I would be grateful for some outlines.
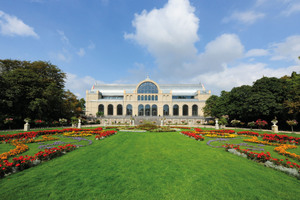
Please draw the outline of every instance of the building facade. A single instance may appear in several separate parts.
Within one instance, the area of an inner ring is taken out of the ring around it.
[[[86,115],[91,116],[96,116],[97,111],[103,113],[104,117],[132,116],[133,117],[152,116],[162,117],[160,116],[171,117],[203,117],[203,113],[202,109],[205,105],[206,100],[210,97],[211,93],[210,91],[206,91],[203,85],[199,84],[159,84],[148,78],[137,84],[97,84],[93,86],[91,90],[86,90]]]

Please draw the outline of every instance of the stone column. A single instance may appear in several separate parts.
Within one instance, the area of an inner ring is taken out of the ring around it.
[[[272,125],[272,130],[274,133],[278,133],[278,126],[276,125]]]
[[[30,131],[30,125],[27,121],[25,125],[24,123],[24,131]]]
[[[218,131],[219,127],[218,120],[217,118],[215,124],[215,129],[217,129]]]
[[[81,119],[78,119],[78,127],[77,128],[81,129]]]

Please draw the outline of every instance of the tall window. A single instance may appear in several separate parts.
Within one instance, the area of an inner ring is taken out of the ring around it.
[[[153,104],[155,105],[152,105],[152,116],[157,116],[157,105]]]
[[[197,105],[193,105],[192,108],[192,116],[198,116],[198,106]]]
[[[145,82],[141,84],[138,88],[138,93],[158,93],[158,89],[157,87],[154,83],[150,82]]]
[[[179,114],[179,106],[178,105],[174,105],[173,108],[173,114],[174,116],[178,116]]]
[[[138,115],[140,116],[144,116],[144,106],[140,104],[138,107]]]
[[[140,95],[138,95],[138,101],[140,101]]]
[[[126,108],[126,115],[132,115],[132,105],[130,104],[128,104]]]
[[[123,108],[121,104],[117,105],[117,115],[123,115]]]
[[[182,115],[184,116],[188,116],[188,106],[187,105],[183,105]]]
[[[169,106],[167,104],[163,106],[163,115],[165,116],[169,116]]]
[[[108,115],[113,115],[113,105],[109,104],[108,107]]]
[[[150,116],[150,105],[147,104],[145,107],[145,116]]]
[[[102,112],[104,115],[104,105],[102,104],[101,103],[98,107],[98,112]]]

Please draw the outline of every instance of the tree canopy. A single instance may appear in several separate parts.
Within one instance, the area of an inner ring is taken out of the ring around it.
[[[76,107],[81,107],[80,102],[74,94],[64,89],[66,75],[57,66],[53,65],[49,62],[40,61],[28,62],[30,61],[8,60],[0,60],[0,116],[0,127],[3,126],[3,121],[7,118],[13,118],[14,123],[22,125],[21,120],[22,122],[25,118],[38,119],[42,119],[45,121],[50,122],[63,117],[65,118],[69,118],[74,115],[79,115],[83,110]]]
[[[254,82],[252,86],[246,85],[234,88],[229,92],[222,91],[220,96],[213,95],[206,101],[206,105],[203,109],[205,115],[217,118],[219,118],[224,115],[228,115],[230,120],[234,119],[238,119],[244,122],[249,122],[254,121],[260,118],[269,121],[277,117],[280,125],[284,126],[286,125],[285,121],[291,119],[295,119],[299,122],[300,100],[300,74],[294,72],[289,76],[285,76],[281,78],[270,77],[264,77]]]

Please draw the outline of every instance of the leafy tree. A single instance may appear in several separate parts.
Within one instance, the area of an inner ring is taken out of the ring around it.
[[[270,78],[264,77],[254,82],[253,86],[248,86],[246,85],[234,88],[229,92],[222,91],[220,97],[213,95],[206,101],[206,105],[203,109],[204,115],[219,118],[223,115],[229,115],[229,120],[238,119],[245,122],[249,122],[254,121],[259,118],[263,118],[267,121],[271,121],[275,117],[277,117],[279,126],[285,128],[287,127],[286,120],[291,118],[299,121],[300,101],[300,74],[293,72],[291,76],[285,76],[279,79],[272,77]]]
[[[244,86],[233,88],[229,94],[228,108],[228,110],[227,114],[231,116],[229,117],[232,119],[240,119],[243,121],[248,121],[249,117],[248,114],[250,110],[249,108],[249,104],[248,100],[249,98],[252,94],[252,87],[247,85],[242,85]]]
[[[218,96],[214,95],[210,96],[206,101],[206,103],[204,107],[203,108],[203,112],[205,116],[217,117],[216,116],[216,105],[219,98]]]
[[[285,83],[284,88],[286,90],[286,94],[287,94],[286,98],[284,101],[283,105],[290,118],[298,119],[299,121],[300,102],[300,74],[298,74],[295,72],[294,72],[290,75],[292,76],[285,76],[281,78]]]
[[[32,119],[41,119],[48,122],[54,121],[61,117],[70,118],[69,111],[69,107],[66,107],[66,102],[71,95],[70,92],[66,92],[64,89],[66,75],[56,66],[51,64],[50,62],[38,61],[33,62],[25,61],[12,60],[6,59],[8,60],[0,60],[0,119],[0,127],[3,126],[3,119],[10,117],[14,118],[14,125],[18,124],[20,128],[24,122],[23,120],[28,117]],[[80,101],[75,98],[76,106],[70,108],[73,109],[75,114],[83,110],[81,107],[84,106],[84,99]],[[80,107],[80,111],[76,110],[77,107]]]
[[[72,117],[78,117],[83,114],[82,101],[80,102],[74,94],[68,90],[64,92],[63,98],[64,102],[63,111],[64,112],[63,115],[67,117],[66,118],[70,119]]]

